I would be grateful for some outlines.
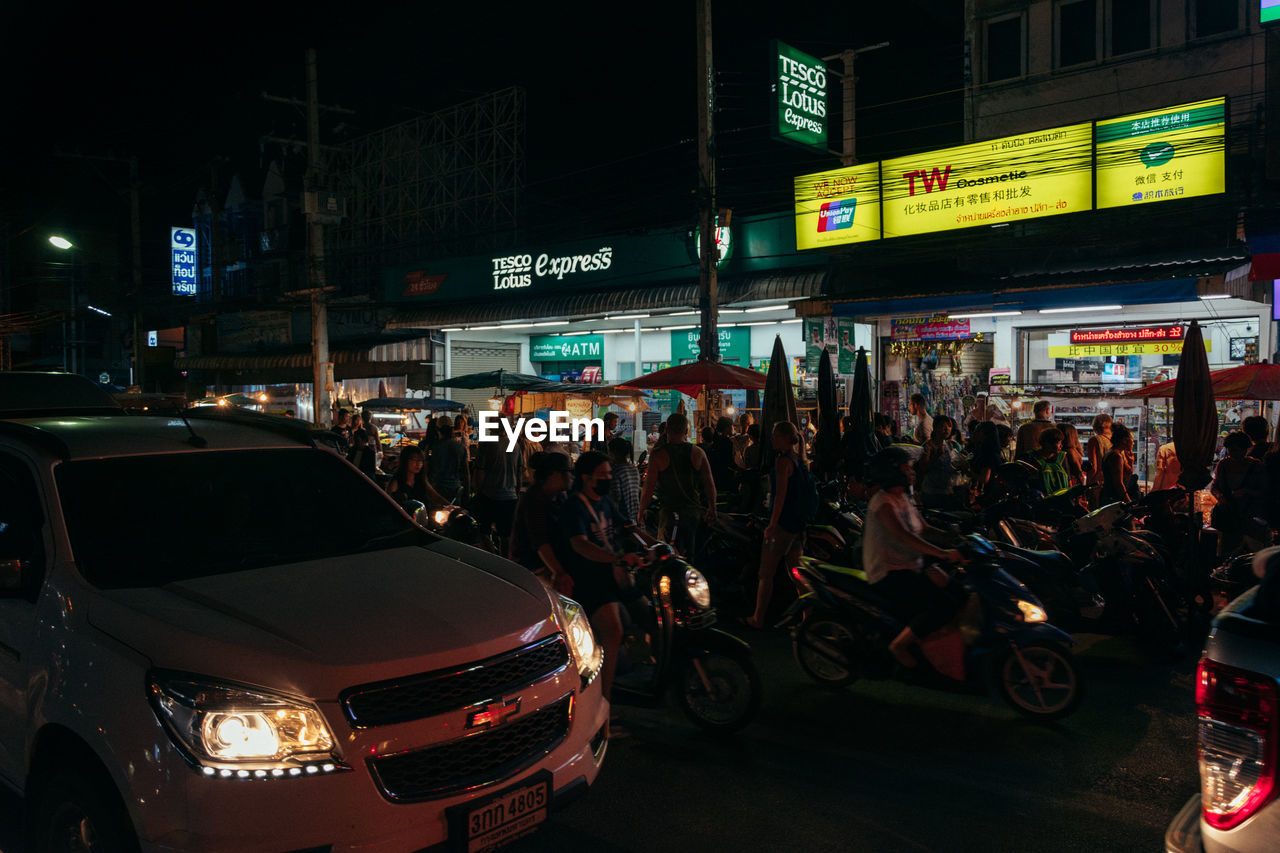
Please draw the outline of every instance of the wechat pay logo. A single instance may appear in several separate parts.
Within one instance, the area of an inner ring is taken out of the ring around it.
[[[1172,160],[1175,155],[1175,148],[1167,142],[1151,143],[1142,150],[1139,155],[1141,161],[1147,169],[1161,166]]]

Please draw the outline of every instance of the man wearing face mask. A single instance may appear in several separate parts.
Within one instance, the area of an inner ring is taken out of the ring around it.
[[[586,451],[578,459],[574,468],[574,488],[560,513],[560,525],[567,540],[565,567],[573,579],[573,596],[587,612],[597,640],[604,650],[604,662],[601,676],[605,698],[610,696],[623,627],[619,603],[621,590],[628,580],[625,567],[637,565],[640,559],[635,553],[623,553],[616,544],[620,535],[636,534],[648,545],[658,541],[638,530],[633,519],[626,519],[607,496],[612,486],[612,469],[608,456],[595,451]]]

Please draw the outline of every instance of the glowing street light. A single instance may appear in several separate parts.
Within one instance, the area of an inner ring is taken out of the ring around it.
[[[53,235],[48,238],[48,242],[54,246],[62,250],[66,250],[74,248],[74,244],[65,238],[57,235]]]

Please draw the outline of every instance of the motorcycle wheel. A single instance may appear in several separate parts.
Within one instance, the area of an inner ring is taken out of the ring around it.
[[[839,619],[819,614],[806,620],[796,631],[793,641],[793,655],[800,669],[818,684],[833,689],[840,689],[856,681],[860,674],[858,663],[854,650],[857,642],[852,629]]]
[[[719,733],[735,732],[750,723],[758,712],[762,698],[762,687],[759,673],[747,652],[706,650],[680,660],[673,682],[676,701],[690,721],[704,730]]]
[[[1073,657],[1066,648],[1056,645],[1038,643],[1021,647],[1008,653],[999,665],[997,674],[1001,695],[1020,713],[1033,719],[1048,720],[1061,718],[1073,712],[1080,701],[1082,686]]]

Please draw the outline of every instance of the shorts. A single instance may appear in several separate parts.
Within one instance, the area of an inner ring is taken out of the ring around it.
[[[805,536],[804,531],[794,532],[779,529],[774,539],[766,539],[762,545],[760,572],[761,576],[771,571],[776,571],[780,562],[786,561],[785,568],[789,570],[799,563],[799,559],[803,551]]]
[[[951,621],[962,602],[954,582],[946,588],[939,587],[923,573],[910,570],[890,570],[885,577],[873,585],[872,589],[895,605],[893,615],[908,626],[919,639],[937,631]]]

